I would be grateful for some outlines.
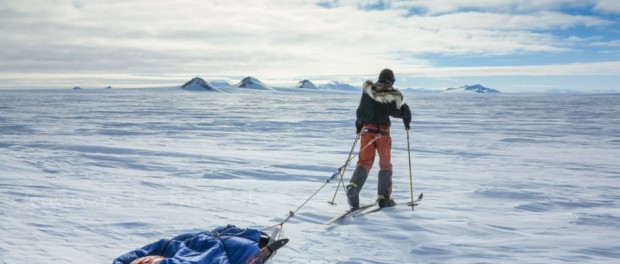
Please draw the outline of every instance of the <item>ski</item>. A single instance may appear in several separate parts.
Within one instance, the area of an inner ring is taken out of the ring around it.
[[[275,253],[276,251],[288,243],[289,239],[281,239],[275,241],[267,246],[263,248],[255,255],[249,259],[246,263],[247,264],[262,264],[269,260]]]
[[[374,205],[363,210],[360,210],[353,215],[351,216],[356,217],[357,217],[368,214],[374,212],[378,211],[382,208],[375,204]]]
[[[335,216],[332,218],[324,222],[325,225],[329,225],[354,213],[367,208],[374,206],[376,204],[372,203],[374,204],[370,204],[362,206],[356,210],[354,211],[348,210]]]
[[[415,200],[407,202],[406,205],[410,207],[416,206],[418,205],[417,203],[421,201],[423,198],[423,193],[420,193],[420,194]]]
[[[364,215],[371,213],[376,212],[382,209],[375,203],[362,206],[358,209],[354,211],[348,210],[342,213],[337,215],[330,219],[324,222],[325,225],[329,225],[338,221],[348,216],[358,217]],[[407,207],[417,206],[419,202],[423,199],[423,193],[421,193],[416,200],[405,203],[398,203],[394,206],[409,206]]]
[[[376,212],[377,212],[384,208],[382,208],[375,204],[376,205],[374,205],[363,210],[356,211],[352,216],[357,217]],[[391,207],[398,206],[404,206],[413,207],[417,206],[419,201],[420,202],[423,198],[423,193],[420,193],[420,194],[416,200],[415,198],[414,202],[410,201],[406,203],[398,203]]]

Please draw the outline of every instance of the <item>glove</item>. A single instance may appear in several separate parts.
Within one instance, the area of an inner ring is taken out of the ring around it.
[[[407,104],[403,104],[401,107],[402,114],[403,118],[403,123],[405,127],[406,130],[410,130],[411,116],[411,112],[409,107]]]
[[[356,128],[356,134],[359,134],[361,132],[362,126],[361,122],[358,121],[360,120],[356,120],[355,124]]]

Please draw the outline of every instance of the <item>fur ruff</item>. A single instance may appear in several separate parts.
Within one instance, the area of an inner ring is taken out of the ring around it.
[[[363,84],[364,92],[370,96],[374,100],[378,102],[383,104],[395,102],[398,110],[403,103],[403,96],[401,92],[397,89],[393,87],[389,86],[385,86],[381,84],[376,84],[369,80]]]

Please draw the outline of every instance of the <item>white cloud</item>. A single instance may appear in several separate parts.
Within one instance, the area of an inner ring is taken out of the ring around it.
[[[454,77],[458,76],[462,77],[469,76],[556,76],[620,76],[620,61],[609,61],[607,62],[581,63],[561,64],[539,65],[509,66],[479,67],[453,67],[433,68],[419,69],[413,72],[401,73],[401,75],[412,75],[432,77]]]
[[[420,9],[428,14],[433,15],[458,12],[458,11],[469,10],[496,12],[529,12],[543,10],[553,10],[565,7],[581,7],[589,5],[588,1],[570,0],[434,0],[430,1],[426,0],[401,0],[403,1],[394,0],[391,5],[402,8],[411,8]]]
[[[395,0],[388,1],[390,6],[395,8],[412,9],[431,15],[435,15],[465,11],[478,11],[504,13],[525,13],[536,12],[542,10],[551,10],[556,11],[568,8],[579,9],[588,9],[593,8],[594,10],[609,13],[616,13],[620,12],[620,2],[616,0],[431,0]]]
[[[592,46],[607,47],[620,47],[620,40],[612,40],[614,41],[600,42],[595,42],[591,43]]]
[[[359,8],[377,5],[380,1],[364,0],[360,1],[346,0],[336,1],[333,8],[320,7],[316,4],[327,1],[281,0],[252,1],[248,0],[174,0],[161,1],[139,0],[130,1],[120,0],[3,0],[0,4],[0,31],[0,73],[63,73],[104,74],[215,75],[253,75],[268,78],[282,77],[373,74],[380,68],[390,67],[404,71],[433,68],[433,61],[427,54],[487,56],[540,52],[570,52],[572,40],[554,35],[553,31],[579,26],[594,27],[610,26],[612,22],[601,18],[561,13],[560,6],[586,6],[580,1],[543,0],[533,1],[494,0],[482,1],[447,0],[423,1],[385,1],[387,9],[382,11]],[[410,15],[408,8],[424,8],[428,14]],[[601,0],[595,6],[609,8],[614,3]]]
[[[616,0],[596,0],[595,3],[595,8],[600,11],[608,13],[620,13],[620,1]]]
[[[443,28],[458,29],[484,29],[501,31],[524,30],[531,31],[557,29],[563,29],[581,25],[589,27],[612,25],[612,22],[600,18],[583,16],[570,15],[557,12],[543,11],[526,14],[493,13],[475,12],[464,12],[428,17],[415,17],[410,19],[413,21],[419,21],[420,25],[424,25],[428,28],[435,28],[439,29]]]

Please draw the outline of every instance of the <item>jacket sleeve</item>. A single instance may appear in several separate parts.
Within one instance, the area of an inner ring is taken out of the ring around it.
[[[390,108],[389,115],[396,118],[406,119],[407,118],[411,119],[411,114],[409,106],[405,103],[400,107],[400,109],[397,108],[395,103],[392,103]]]
[[[358,107],[356,113],[356,126],[360,127],[364,125],[370,120],[372,119],[374,114],[373,113],[372,99],[365,93],[363,93]]]
[[[360,123],[361,123],[362,107],[363,95],[362,98],[361,97],[360,102],[356,111],[356,125]]]

